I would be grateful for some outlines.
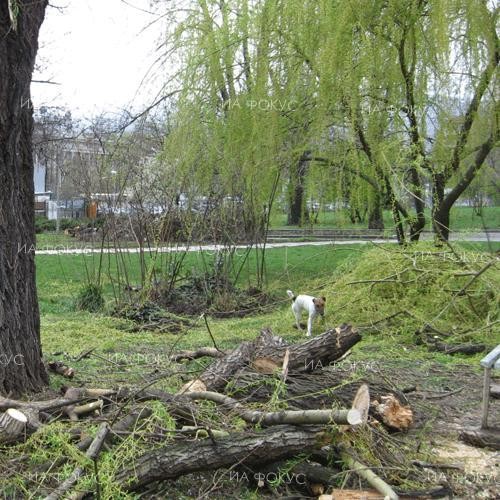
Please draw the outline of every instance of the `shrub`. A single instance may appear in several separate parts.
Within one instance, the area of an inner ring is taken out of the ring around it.
[[[103,309],[104,305],[104,300],[101,286],[91,283],[89,283],[82,288],[81,288],[76,299],[75,306],[76,310],[83,310],[91,312],[97,312]]]
[[[56,221],[54,220],[49,220],[47,217],[43,216],[35,216],[35,231],[37,234],[41,233],[45,231],[55,231],[56,229]]]

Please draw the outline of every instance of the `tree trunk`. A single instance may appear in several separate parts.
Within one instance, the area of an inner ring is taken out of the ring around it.
[[[11,21],[7,1],[0,3],[0,213],[0,392],[17,394],[29,391],[38,391],[49,381],[42,361],[38,304],[36,292],[34,252],[35,237],[34,222],[34,193],[32,143],[33,118],[30,96],[30,85],[38,44],[38,32],[44,17],[47,0],[18,0],[14,3],[18,8]]]
[[[300,225],[304,222],[308,222],[308,212],[306,207],[304,198],[305,188],[305,182],[308,164],[309,159],[306,159],[310,152],[306,152],[292,167],[290,182],[290,189],[289,210],[287,224],[290,225]]]
[[[127,491],[134,491],[146,485],[156,481],[174,479],[193,472],[211,470],[229,467],[235,464],[245,465],[250,467],[278,461],[295,455],[299,453],[307,453],[328,443],[323,438],[324,434],[314,427],[299,428],[287,426],[271,427],[259,432],[247,432],[216,441],[206,440],[175,444],[169,443],[164,447],[147,453],[137,459],[132,466],[119,472],[116,478],[117,483],[122,485]]]
[[[266,373],[271,373],[280,368],[287,350],[289,351],[288,368],[307,372],[321,368],[339,358],[361,339],[361,335],[349,325],[342,325],[337,328],[311,338],[304,342],[290,345],[279,337],[273,335],[270,330],[264,330],[255,341],[242,343],[227,355],[211,364],[200,376],[198,380],[204,384],[206,390],[215,391],[223,390],[226,385],[233,377],[236,372],[245,367],[250,366],[255,370]]]
[[[384,228],[383,213],[381,199],[381,194],[378,192],[374,192],[374,198],[373,203],[369,210],[368,229],[383,230]]]
[[[491,151],[500,137],[500,132],[494,131],[488,138],[478,149],[472,162],[465,172],[459,178],[458,182],[442,200],[436,208],[434,212],[434,227],[437,233],[439,239],[447,241],[449,236],[449,231],[450,211],[454,204],[472,182]]]
[[[433,196],[432,221],[433,229],[438,239],[444,240],[448,240],[449,234],[449,212],[440,213],[440,208],[443,202],[445,193],[445,187],[446,183],[445,174],[440,172],[433,175]]]

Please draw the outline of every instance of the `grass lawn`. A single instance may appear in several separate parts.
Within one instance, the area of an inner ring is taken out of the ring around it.
[[[267,287],[277,299],[262,313],[241,318],[219,319],[208,318],[210,330],[220,349],[230,348],[245,340],[253,340],[264,326],[291,342],[305,341],[305,334],[293,328],[293,319],[285,289],[290,288],[296,292],[324,293],[327,297],[325,324],[314,323],[313,336],[346,320],[358,326],[375,323],[394,309],[409,309],[417,315],[398,322],[379,323],[380,328],[361,330],[363,337],[342,365],[330,367],[339,373],[338,385],[369,383],[401,388],[415,386],[414,397],[408,393],[408,401],[418,418],[425,414],[425,425],[390,438],[405,464],[415,459],[435,463],[437,446],[443,446],[443,428],[455,423],[458,409],[462,418],[478,420],[480,391],[467,389],[480,386],[481,378],[478,361],[484,354],[470,356],[435,353],[415,343],[414,332],[439,310],[447,332],[462,331],[471,324],[484,326],[466,335],[492,343],[499,341],[498,312],[494,310],[495,288],[500,279],[493,265],[476,280],[469,299],[474,303],[473,311],[457,294],[446,311],[448,295],[470,280],[470,274],[457,273],[457,264],[441,258],[430,242],[403,251],[395,244],[374,245],[370,244],[310,246],[269,250],[267,254]],[[108,388],[148,386],[174,392],[198,374],[213,359],[205,358],[175,364],[169,359],[172,351],[213,345],[202,317],[195,317],[176,334],[153,331],[132,331],[133,322],[108,315],[74,311],[73,304],[78,292],[96,270],[100,255],[37,255],[37,278],[42,320],[42,344],[46,360],[60,360],[74,368],[75,376],[71,381],[51,373],[50,389],[58,390],[65,386],[95,388]],[[77,464],[85,464],[70,439],[68,428],[83,429],[83,435],[95,435],[98,420],[86,418],[74,423],[62,419],[44,426],[24,443],[7,448],[0,464],[8,464],[8,473],[0,474],[0,490],[6,498],[41,498],[68,476]],[[134,429],[134,433],[99,455],[99,475],[103,498],[138,498],[119,490],[114,480],[116,472],[133,463],[141,455],[157,447],[175,445],[177,434],[152,442],[151,435],[161,429],[173,429],[174,421],[165,406],[159,401],[145,403],[153,412],[152,416]],[[107,310],[113,305],[116,270],[126,268],[130,282],[138,282],[140,273],[138,254],[127,254],[119,267],[115,256],[104,257],[102,278]],[[203,425],[240,433],[244,426],[240,418],[215,411],[213,403],[200,404]],[[198,474],[170,482],[165,498],[192,498],[193,478],[208,491],[214,483],[212,474]],[[455,253],[446,256],[466,260],[476,270],[492,257],[481,252],[492,251],[485,243],[454,244]],[[249,485],[232,483],[226,479],[217,498],[261,499]],[[183,272],[199,272],[215,257],[209,253],[191,252],[183,262]],[[361,440],[349,445],[363,456],[363,462],[372,467],[378,467],[361,432],[349,434]],[[252,285],[256,260],[252,254],[245,262],[239,277],[240,286]],[[280,394],[276,385],[277,402],[268,402],[255,408],[280,409],[290,403],[286,391]],[[69,457],[68,463],[42,474],[36,472],[41,464],[55,464],[62,457]],[[77,487],[94,489],[96,480],[89,471]],[[90,356],[75,362],[76,355],[93,348]],[[461,498],[476,498],[474,491],[466,490]],[[384,431],[377,427],[377,449]],[[404,483],[409,490],[416,491],[416,485]],[[417,253],[422,253],[422,260],[412,261]],[[344,476],[339,476],[338,485],[343,485]]]
[[[145,364],[166,363],[170,350],[197,347],[211,344],[205,325],[197,318],[179,335],[151,332],[130,332],[131,322],[101,314],[74,311],[74,300],[79,290],[87,281],[87,275],[95,272],[99,254],[87,255],[41,255],[36,257],[39,298],[42,317],[42,340],[45,353],[64,352],[74,356],[86,348],[97,347],[96,352],[106,357],[106,362],[95,357],[75,363],[78,381],[89,384],[97,372],[103,381],[109,379],[110,384],[121,382],[140,382]],[[348,245],[307,246],[273,249],[267,251],[267,285],[276,298],[268,313],[233,319],[210,319],[213,333],[222,348],[232,346],[243,340],[254,338],[263,326],[268,326],[291,342],[302,339],[304,334],[294,329],[288,301],[285,292],[289,288],[296,292],[317,293],[321,290],[328,290],[326,326],[336,326],[340,319],[358,323],[358,317],[344,318],[339,300],[335,298],[335,278],[342,269],[351,269],[363,253],[371,249],[374,245]],[[373,358],[399,357],[401,339],[394,335],[367,337],[363,342],[374,346],[367,351],[359,349],[354,356],[361,359],[367,355]],[[113,305],[113,277],[116,271],[116,260],[114,256],[109,261],[105,259],[103,278],[104,295],[109,307]],[[186,254],[184,270],[199,269],[214,256],[207,253],[194,252]],[[252,286],[256,262],[253,253],[244,266],[239,281],[242,286]],[[139,255],[128,253],[125,257],[131,284],[139,281]],[[422,360],[437,357],[419,346],[409,345],[409,349]],[[487,251],[487,245],[479,243],[468,243],[456,247]],[[123,368],[119,356],[133,357],[135,368]],[[461,357],[442,356],[444,363],[452,363]],[[52,377],[53,383],[57,385],[63,382],[57,377]],[[166,383],[170,387],[176,384],[175,377]]]
[[[484,207],[482,210],[482,216],[478,216],[472,207],[456,207],[451,210],[451,220],[450,225],[452,231],[494,229],[500,228],[500,207]],[[317,227],[333,229],[360,229],[367,228],[367,222],[358,224],[352,223],[347,210],[337,210],[335,211],[324,211],[319,214]],[[286,225],[287,215],[277,210],[273,212],[271,219],[271,229],[291,227]],[[383,214],[384,220],[385,229],[393,228],[394,226],[390,211],[385,210]],[[430,222],[431,214],[428,208],[425,212],[427,222],[425,230],[432,230]]]

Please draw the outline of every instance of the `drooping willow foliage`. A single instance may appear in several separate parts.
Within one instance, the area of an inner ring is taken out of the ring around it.
[[[492,1],[474,0],[190,0],[178,14],[179,21],[168,42],[179,48],[181,90],[173,132],[166,141],[165,162],[184,183],[182,190],[214,200],[239,200],[247,217],[255,221],[266,214],[278,193],[292,192],[299,183],[308,197],[325,202],[342,202],[355,209],[368,208],[376,228],[381,222],[381,208],[391,208],[401,242],[407,228],[410,239],[417,239],[425,224],[424,208],[432,206],[436,233],[443,238],[448,237],[449,209],[470,184],[498,140],[497,69],[500,51],[496,28],[498,13]]]

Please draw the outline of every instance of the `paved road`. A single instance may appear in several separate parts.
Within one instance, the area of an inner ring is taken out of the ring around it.
[[[340,240],[300,241],[301,242],[288,241],[267,243],[266,248],[298,247],[305,246],[349,245],[358,244],[379,243],[398,243],[395,239],[352,240],[351,240]],[[63,245],[58,245],[54,247],[43,247],[36,250],[36,255],[88,254],[101,253],[101,248],[93,248],[82,243],[82,247],[70,248]],[[211,245],[194,245],[166,246],[153,248],[149,251],[162,253],[177,252],[216,251],[225,247],[221,245]],[[468,234],[460,233],[450,234],[450,241],[486,242],[488,241],[495,242],[500,242],[500,232],[493,232],[488,234],[482,233],[472,233]],[[140,249],[136,247],[122,248],[121,251],[125,253],[139,253]],[[105,253],[115,253],[115,248],[104,248]],[[246,249],[249,245],[238,245],[234,248],[241,249]],[[432,240],[432,235],[424,235],[423,239]]]

